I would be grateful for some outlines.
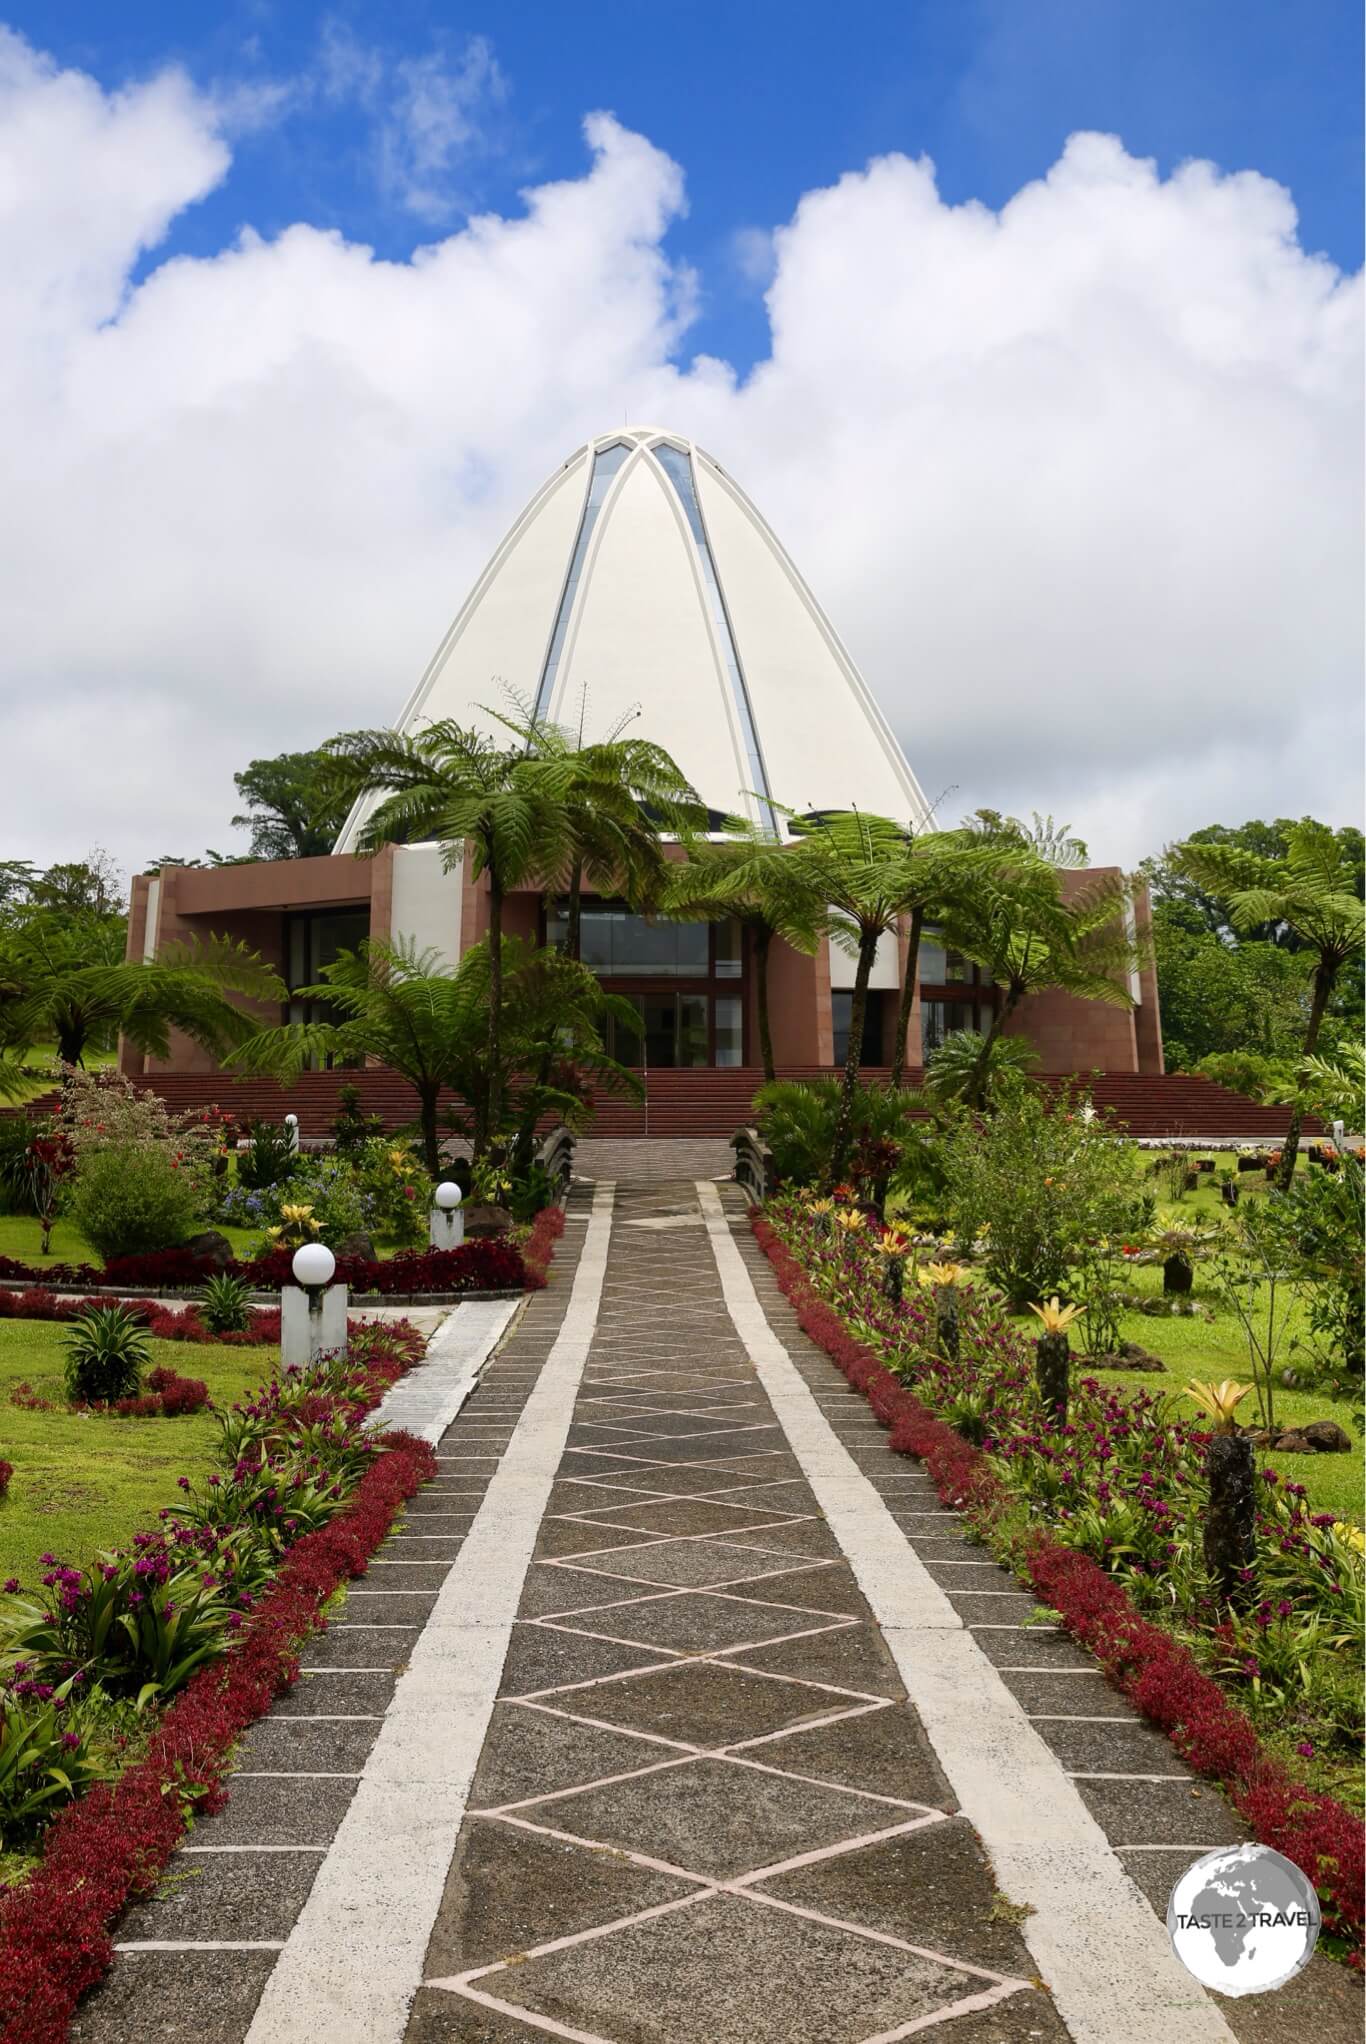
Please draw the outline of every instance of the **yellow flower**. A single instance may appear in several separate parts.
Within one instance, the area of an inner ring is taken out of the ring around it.
[[[1030,1309],[1041,1319],[1046,1334],[1053,1335],[1065,1332],[1080,1310],[1080,1305],[1075,1303],[1063,1306],[1055,1294],[1051,1299],[1041,1304],[1031,1304]]]
[[[810,1215],[824,1215],[833,1212],[833,1201],[827,1198],[819,1198],[807,1202],[804,1210]]]
[[[1226,1379],[1219,1383],[1191,1383],[1186,1387],[1188,1395],[1197,1406],[1214,1420],[1216,1432],[1231,1433],[1236,1428],[1235,1411],[1242,1400],[1251,1394],[1252,1386],[1238,1384],[1235,1380]]]
[[[927,1264],[917,1275],[922,1286],[940,1288],[964,1288],[972,1284],[972,1274],[959,1264],[950,1261]]]
[[[888,1228],[872,1243],[875,1253],[888,1257],[906,1256],[911,1246],[908,1238],[896,1228]]]
[[[856,1208],[846,1208],[836,1214],[836,1224],[849,1233],[859,1232],[867,1227],[867,1218],[861,1210]]]
[[[1335,1521],[1331,1529],[1337,1539],[1354,1550],[1360,1556],[1366,1556],[1366,1533],[1360,1528],[1349,1522]]]
[[[306,1204],[282,1204],[280,1211],[283,1219],[287,1223],[300,1223],[308,1220],[313,1212],[312,1203]]]

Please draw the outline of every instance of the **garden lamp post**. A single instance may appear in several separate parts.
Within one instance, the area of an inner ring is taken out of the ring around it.
[[[284,1124],[289,1150],[292,1155],[298,1155],[300,1144],[298,1117],[294,1112],[286,1113]]]
[[[322,1242],[310,1242],[295,1251],[291,1266],[297,1284],[281,1288],[281,1361],[284,1366],[308,1367],[325,1351],[345,1352],[347,1344],[347,1286],[331,1284],[337,1265],[332,1251]]]
[[[462,1192],[458,1185],[450,1181],[444,1181],[436,1187],[429,1223],[429,1240],[433,1249],[444,1250],[458,1247],[464,1242],[464,1217],[462,1209]]]

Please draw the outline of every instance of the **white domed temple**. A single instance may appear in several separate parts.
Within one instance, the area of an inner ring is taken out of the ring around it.
[[[759,820],[766,800],[801,809],[853,806],[900,818],[923,818],[924,798],[871,694],[801,576],[758,510],[714,458],[683,438],[653,430],[628,429],[579,448],[539,491],[490,560],[397,721],[400,731],[439,717],[477,724],[502,679],[545,720],[596,733],[639,711],[642,732],[669,751],[710,807]],[[336,850],[350,850],[359,817],[344,829]]]
[[[546,481],[490,558],[395,723],[403,731],[443,717],[505,735],[493,716],[510,698],[548,721],[599,736],[625,722],[669,751],[712,811],[772,823],[775,805],[797,810],[858,808],[909,822],[926,819],[925,798],[870,689],[765,517],[712,454],[670,431],[627,427],[581,446]],[[364,860],[353,851],[364,812],[358,805],[329,857],[207,869],[169,868],[133,881],[129,952],[151,958],[167,941],[219,930],[252,944],[293,987],[309,985],[332,956],[368,935],[411,938],[453,960],[485,933],[487,897],[466,871],[444,872],[438,845],[403,844]],[[639,1037],[616,1048],[646,1072],[653,1102],[668,1095],[673,1133],[734,1126],[759,1078],[751,961],[740,925],[648,922],[612,900],[585,903],[583,957],[640,1015]],[[1135,1076],[1163,1071],[1155,982],[1150,970],[1134,976],[1129,1011],[1053,993],[1024,1002],[1011,1022],[1034,1039],[1044,1071],[1096,1070]],[[775,943],[768,970],[775,1055],[780,1070],[807,1072],[843,1061],[853,963],[838,949],[807,958]],[[980,970],[927,936],[907,1054],[913,1067],[954,1026],[986,1027],[996,996]],[[901,957],[889,937],[875,967],[863,1051],[872,1066],[890,1062]],[[207,1053],[180,1041],[169,1059],[148,1059],[124,1046],[124,1069],[158,1080],[214,1070]],[[506,929],[553,941],[558,905],[531,890],[508,902]]]

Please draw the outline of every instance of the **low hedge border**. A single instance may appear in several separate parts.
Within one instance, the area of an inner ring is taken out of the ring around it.
[[[1306,1787],[1265,1749],[1253,1726],[1183,1645],[1142,1615],[1129,1596],[1097,1563],[1035,1528],[1025,1542],[1022,1573],[1041,1601],[1057,1611],[1069,1633],[1095,1656],[1115,1688],[1167,1735],[1192,1771],[1218,1783],[1259,1840],[1285,1854],[1315,1882],[1327,1931],[1346,1946],[1349,1964],[1362,1968],[1366,1835],[1358,1818],[1335,1799]],[[943,1502],[973,1514],[986,1531],[1012,1498],[985,1454],[934,1414],[854,1336],[816,1290],[778,1232],[757,1210],[751,1210],[751,1228],[805,1334],[823,1349],[855,1388],[864,1392],[877,1419],[890,1430],[890,1449],[922,1459]]]
[[[371,1265],[350,1257],[338,1260],[338,1279],[348,1284],[351,1304],[398,1297],[406,1304],[444,1304],[518,1297],[525,1289],[543,1289],[555,1244],[565,1228],[564,1210],[555,1204],[538,1212],[523,1244],[475,1240],[454,1251],[407,1252]],[[186,1289],[216,1274],[214,1265],[178,1249],[154,1257],[124,1259],[98,1272],[94,1266],[55,1264],[44,1270],[0,1256],[0,1317],[63,1320],[115,1299],[132,1302],[157,1300],[167,1291]],[[266,1302],[256,1320],[270,1323],[270,1330],[215,1337],[206,1329],[195,1331],[194,1307],[166,1309],[151,1331],[157,1338],[258,1343],[279,1338],[279,1311],[269,1305],[288,1278],[288,1252],[273,1252],[271,1257],[227,1266],[231,1275],[258,1273],[268,1264],[276,1271],[274,1287],[251,1294],[256,1305]],[[397,1272],[400,1277],[418,1275],[418,1265],[440,1266],[467,1251],[490,1252],[470,1260],[497,1267],[498,1275],[515,1275],[517,1281],[483,1287],[461,1283],[450,1289],[416,1290],[392,1283],[378,1289],[364,1289],[365,1272]],[[120,1270],[146,1276],[146,1265],[164,1264],[170,1274],[162,1285],[117,1282]]]

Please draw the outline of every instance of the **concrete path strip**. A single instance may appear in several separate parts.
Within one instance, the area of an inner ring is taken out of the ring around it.
[[[465,1301],[448,1314],[428,1345],[423,1363],[395,1383],[372,1415],[371,1425],[380,1430],[404,1429],[435,1447],[478,1383],[482,1370],[520,1305],[521,1300]]]
[[[268,1983],[246,2038],[252,2044],[400,2044],[494,1702],[536,1535],[565,1446],[576,1395],[598,1318],[611,1224],[613,1187],[602,1183],[597,1190],[564,1320],[531,1396],[403,1674],[352,1801]]]
[[[1031,1908],[1021,1932],[1076,2044],[1234,2044],[1233,2034],[1217,2007],[1175,1956],[1164,1927],[1135,1887],[1073,1784],[901,1533],[876,1490],[839,1441],[765,1315],[713,1184],[697,1187],[728,1310],[821,1509],[847,1557],[963,1812],[978,1833],[1009,1901]]]

